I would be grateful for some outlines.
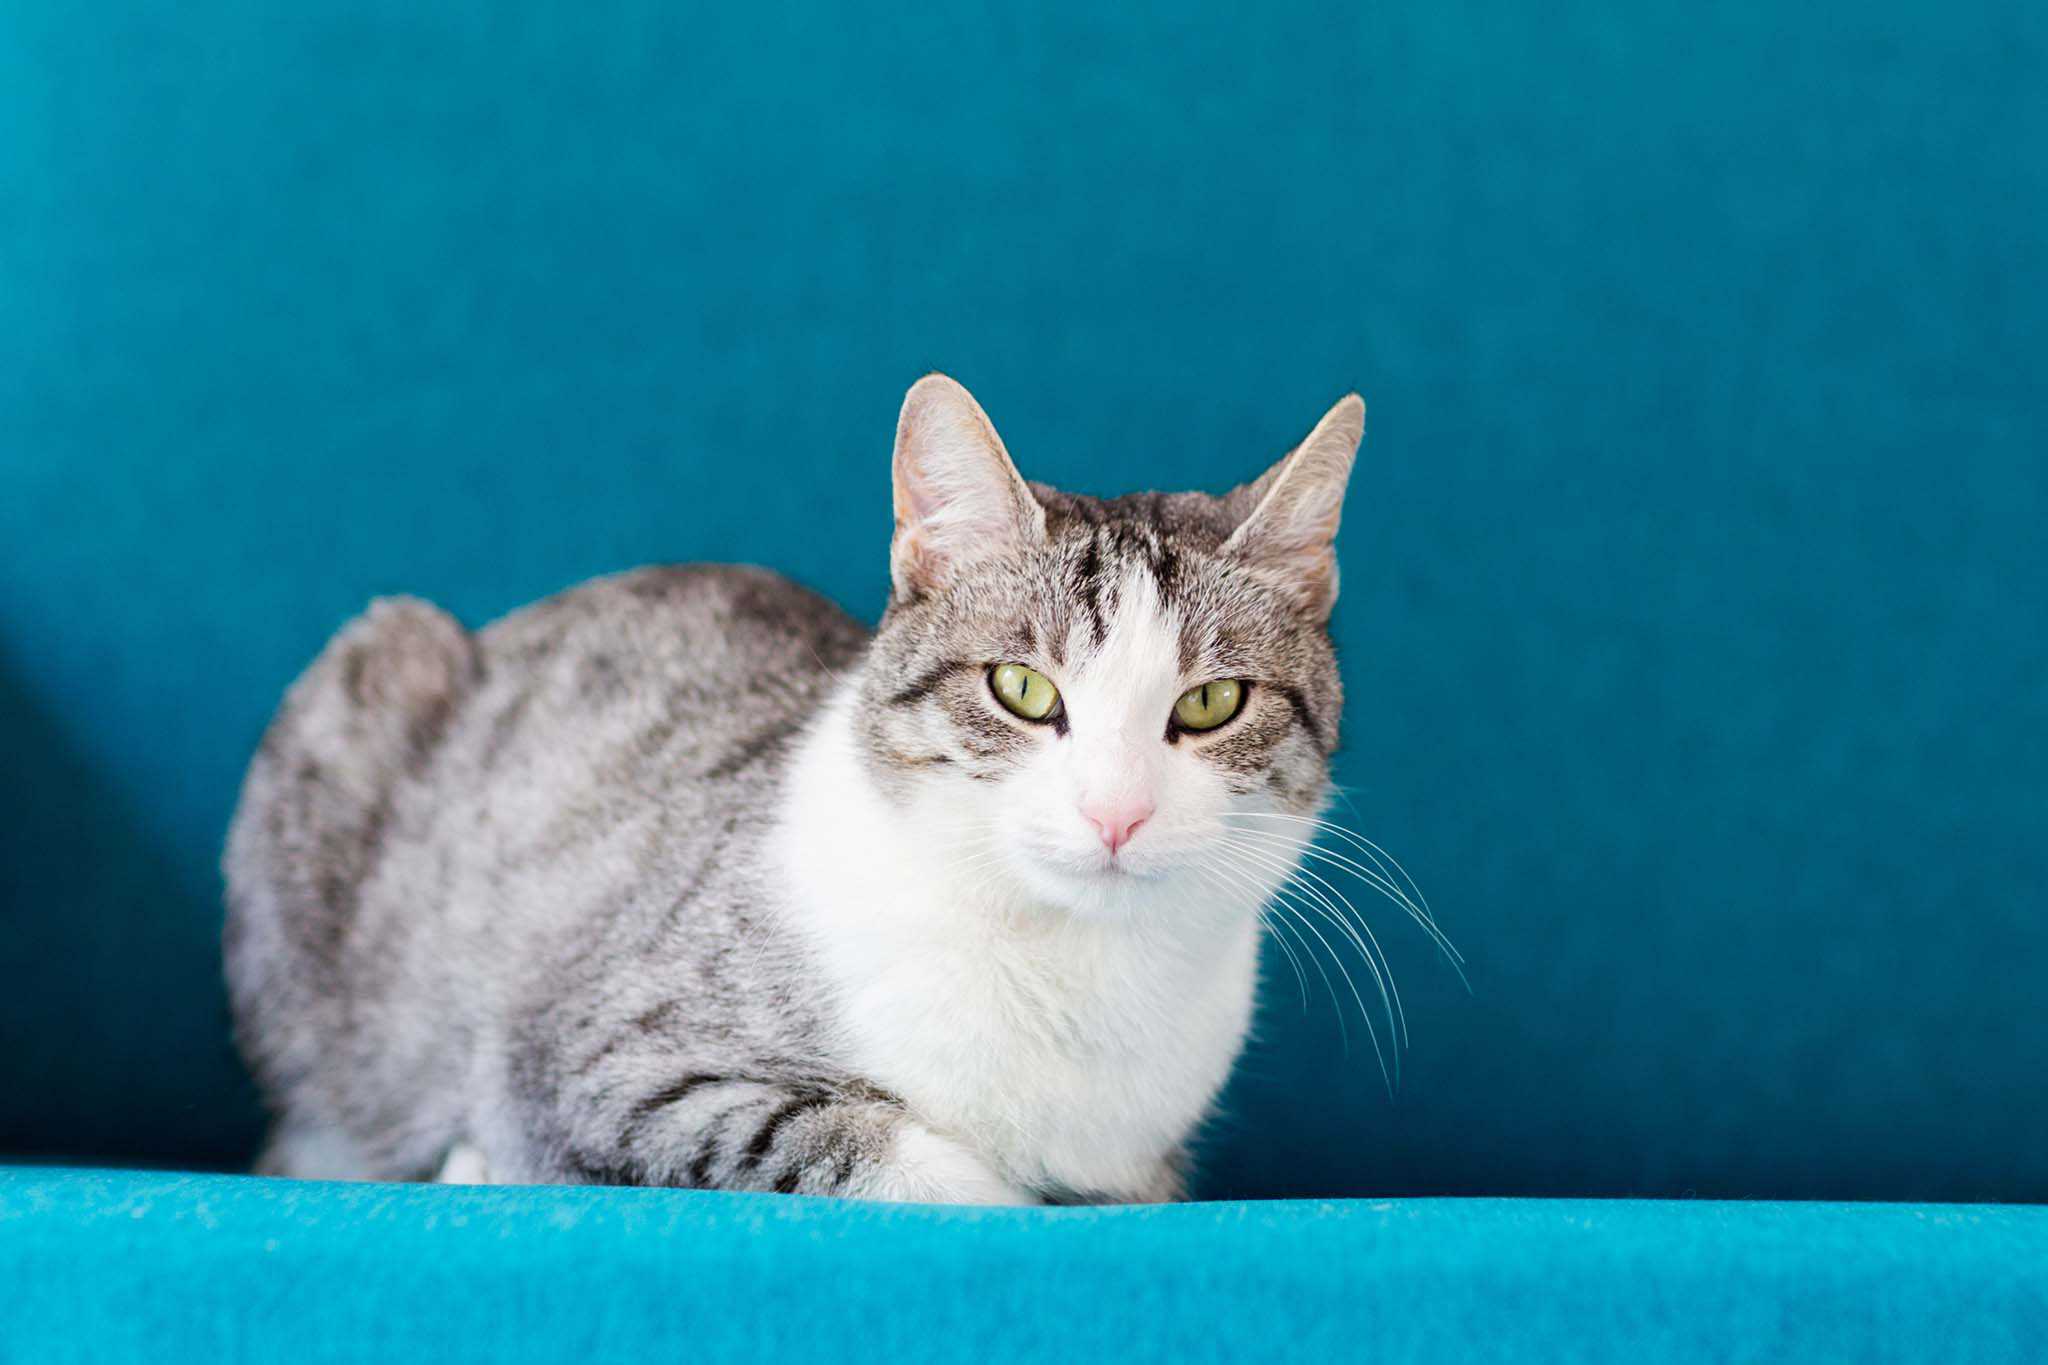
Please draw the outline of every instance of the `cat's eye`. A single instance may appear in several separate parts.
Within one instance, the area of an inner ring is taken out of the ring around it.
[[[1174,721],[1180,729],[1195,732],[1213,730],[1233,718],[1242,707],[1245,691],[1244,685],[1238,680],[1217,680],[1200,684],[1185,691],[1175,702],[1173,710]]]
[[[1059,693],[1050,680],[1037,671],[1018,663],[1002,663],[990,671],[990,685],[992,692],[1006,709],[1023,719],[1040,722],[1050,719],[1060,704]]]

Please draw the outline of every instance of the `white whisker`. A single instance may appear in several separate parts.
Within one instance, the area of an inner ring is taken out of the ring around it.
[[[1360,865],[1360,871],[1386,894],[1404,907],[1419,923],[1434,924],[1425,906],[1405,888],[1395,883],[1385,863],[1371,852],[1366,850],[1365,855],[1373,860],[1375,868],[1365,869]],[[1346,836],[1363,851],[1367,841],[1340,826],[1324,821],[1310,821],[1300,817],[1286,816],[1270,812],[1232,812],[1238,815],[1254,818],[1282,818],[1308,824],[1312,831],[1304,837],[1288,832],[1268,829],[1256,831],[1269,837],[1308,845],[1319,833],[1326,832]],[[1252,833],[1252,827],[1233,825],[1233,829]]]
[[[1240,853],[1261,860],[1265,865],[1288,876],[1298,893],[1345,935],[1350,943],[1359,951],[1380,992],[1393,1038],[1403,1047],[1408,1044],[1408,1031],[1397,988],[1393,985],[1391,967],[1361,915],[1340,890],[1314,872],[1293,863],[1268,850],[1232,840]],[[1399,1068],[1398,1048],[1395,1055],[1395,1070]]]
[[[1464,957],[1436,923],[1422,914],[1417,906],[1371,870],[1342,854],[1288,834],[1230,826],[1234,835],[1251,837],[1295,851],[1351,873],[1364,881],[1380,894],[1402,908],[1432,940],[1449,961],[1468,992],[1472,989],[1463,969]]]
[[[1266,905],[1262,902],[1259,908],[1259,919],[1262,930],[1271,936],[1286,956],[1297,978],[1302,1009],[1305,1014],[1309,1006],[1305,975],[1293,947],[1279,931],[1275,921],[1266,916]],[[1206,856],[1191,865],[1191,870],[1206,883],[1227,895],[1237,894],[1236,890],[1211,870]]]
[[[1358,1007],[1389,1090],[1393,1089],[1393,1073],[1389,1072],[1385,1051],[1381,1047],[1371,1017],[1356,983],[1341,957],[1305,911],[1310,911],[1327,921],[1359,949],[1379,986],[1383,1002],[1389,998],[1380,970],[1356,932],[1333,907],[1312,888],[1295,885],[1292,880],[1293,869],[1262,850],[1225,840],[1225,846],[1231,847],[1242,857],[1249,857],[1285,878],[1275,891],[1275,904],[1286,908],[1321,943],[1340,973]],[[1396,1007],[1388,1005],[1390,1030],[1395,1028]],[[1398,1053],[1394,1070],[1398,1072]]]
[[[1329,951],[1329,944],[1300,913],[1278,897],[1277,890],[1268,887],[1244,869],[1231,864],[1218,863],[1217,870],[1236,878],[1259,898],[1261,904],[1274,910],[1293,914],[1300,924],[1296,925],[1283,918],[1275,918],[1274,923],[1285,926],[1296,935],[1297,940],[1325,984],[1339,1028],[1344,1054],[1349,1056],[1349,1035],[1339,997],[1322,959],[1300,935],[1300,927],[1307,927]],[[1362,1016],[1364,1007],[1361,999],[1360,1005]],[[1338,961],[1340,972],[1344,969]]]
[[[1289,887],[1282,887],[1276,894],[1275,905],[1291,913],[1300,928],[1304,928],[1322,945],[1340,974],[1360,1011],[1361,1021],[1365,1024],[1385,1083],[1391,1093],[1393,1083],[1384,1052],[1377,1037],[1377,1032],[1362,996],[1341,957],[1311,919],[1304,913],[1300,904],[1287,899]],[[1343,1033],[1346,1051],[1348,1056],[1348,1028]],[[1340,1007],[1337,1015],[1343,1030],[1343,1013]]]
[[[1289,820],[1323,829],[1358,846],[1384,870],[1390,864],[1394,875],[1398,875],[1412,894],[1425,918],[1434,923],[1434,916],[1426,896],[1421,891],[1419,886],[1396,858],[1370,839],[1346,827],[1320,818],[1304,817],[1281,812],[1240,811],[1233,814],[1265,818]]]

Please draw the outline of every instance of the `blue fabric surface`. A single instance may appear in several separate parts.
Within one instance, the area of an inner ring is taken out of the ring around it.
[[[19,1170],[0,1173],[0,1360],[42,1362],[498,1361],[853,1358],[923,1361],[1259,1360],[1692,1362],[1734,1360],[2032,1362],[2048,1357],[2048,1209],[2006,1207],[1463,1200],[1287,1202],[1029,1211],[947,1210],[685,1192],[320,1185],[237,1177]]]
[[[247,1157],[257,1114],[228,1044],[216,970],[217,850],[242,766],[283,686],[337,624],[378,591],[417,591],[477,622],[585,576],[657,559],[767,562],[871,614],[883,599],[890,426],[904,385],[941,365],[975,388],[1030,473],[1087,490],[1224,485],[1259,468],[1348,387],[1372,404],[1336,624],[1350,679],[1342,816],[1398,853],[1471,958],[1471,997],[1397,915],[1379,915],[1415,1033],[1398,1099],[1320,997],[1303,1012],[1284,964],[1201,1171],[1209,1194],[1529,1193],[2048,1198],[2048,913],[2048,459],[2041,367],[2048,204],[2048,10],[2036,3],[1450,3],[1006,7],[977,14],[666,4],[7,0],[0,13],[0,1151],[227,1164]]]

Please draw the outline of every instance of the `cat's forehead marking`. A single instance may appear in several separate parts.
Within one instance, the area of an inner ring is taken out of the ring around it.
[[[1127,673],[1135,656],[1156,657],[1160,638],[1166,639],[1169,659],[1178,653],[1176,615],[1170,603],[1170,561],[1159,536],[1144,529],[1114,522],[1092,524],[1073,555],[1068,599],[1073,607],[1056,639],[1061,651],[1083,669],[1093,670],[1106,664]]]
[[[1080,674],[1103,685],[1138,688],[1176,671],[1180,630],[1174,611],[1167,605],[1154,577],[1141,566],[1129,565],[1103,597],[1108,604],[1101,638],[1081,653]],[[1077,634],[1089,628],[1076,623],[1069,631]]]
[[[1186,545],[1157,525],[1103,518],[1074,526],[1064,550],[1065,568],[1055,579],[1058,589],[1045,604],[1045,640],[1051,661],[1078,674],[1107,652],[1127,617],[1134,628],[1125,641],[1145,640],[1144,657],[1164,661],[1151,671],[1191,680],[1204,673],[1241,671],[1252,662],[1245,645],[1246,631],[1256,638],[1270,626],[1260,603],[1240,597],[1241,587],[1209,559],[1209,544]]]

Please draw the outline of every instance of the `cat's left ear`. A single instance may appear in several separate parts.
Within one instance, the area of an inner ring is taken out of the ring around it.
[[[973,562],[1044,541],[1046,512],[1018,473],[986,413],[964,387],[945,375],[933,373],[918,381],[907,393],[899,419],[894,456],[895,533],[891,553],[892,578],[899,600],[909,600],[943,587],[955,572]]]
[[[1339,400],[1299,445],[1258,480],[1235,491],[1229,501],[1249,509],[1220,550],[1262,571],[1292,594],[1305,613],[1319,621],[1327,618],[1337,596],[1338,570],[1334,548],[1347,483],[1364,432],[1365,404],[1355,392]]]

